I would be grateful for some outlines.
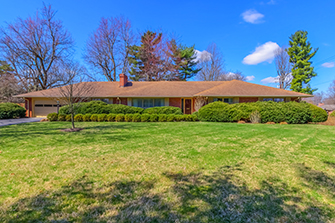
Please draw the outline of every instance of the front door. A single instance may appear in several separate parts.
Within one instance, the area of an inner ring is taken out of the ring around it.
[[[193,112],[191,111],[192,105],[192,100],[190,99],[185,99],[184,112],[186,114],[190,114]]]

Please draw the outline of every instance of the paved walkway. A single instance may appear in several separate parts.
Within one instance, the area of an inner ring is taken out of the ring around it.
[[[19,119],[6,119],[0,120],[0,126],[3,126],[12,125],[25,123],[34,122],[38,122],[44,118],[21,118]]]

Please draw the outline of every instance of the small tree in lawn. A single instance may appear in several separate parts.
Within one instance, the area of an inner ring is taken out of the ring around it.
[[[198,95],[195,99],[194,107],[195,111],[198,111],[204,104],[205,106],[206,101],[207,101],[205,97],[199,96]]]
[[[71,116],[72,130],[76,130],[74,120],[75,111],[79,107],[81,102],[88,101],[95,91],[94,84],[93,82],[83,82],[84,77],[85,69],[76,63],[72,63],[67,66],[67,69],[61,71],[65,74],[64,77],[70,80],[68,85],[54,89],[50,89],[53,91],[56,91],[55,94],[58,97],[53,97],[53,100],[58,101],[62,105],[67,105]]]

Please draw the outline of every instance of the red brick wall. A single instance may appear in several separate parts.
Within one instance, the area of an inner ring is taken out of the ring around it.
[[[169,98],[169,106],[172,106],[181,108],[181,98]]]
[[[253,102],[257,102],[258,101],[258,97],[243,97],[245,98],[241,97],[239,99],[239,103]]]

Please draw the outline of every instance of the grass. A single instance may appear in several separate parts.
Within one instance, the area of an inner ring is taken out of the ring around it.
[[[335,218],[335,130],[334,126],[310,125],[280,125],[217,123],[79,123],[76,126],[84,128],[82,132],[61,132],[60,129],[71,127],[69,123],[48,123],[44,122],[10,126],[0,128],[0,222],[333,222]]]

